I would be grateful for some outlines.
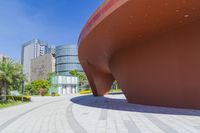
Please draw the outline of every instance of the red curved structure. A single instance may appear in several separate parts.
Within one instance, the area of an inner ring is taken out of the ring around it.
[[[100,96],[107,94],[115,78],[118,81],[128,101],[134,103],[153,105],[177,107],[196,108],[200,108],[200,0],[107,0],[94,14],[87,23],[82,32],[79,39],[79,59],[87,75],[89,81],[93,90],[93,95]]]

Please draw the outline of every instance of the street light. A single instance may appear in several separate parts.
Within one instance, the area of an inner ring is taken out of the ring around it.
[[[23,103],[24,95],[24,79],[22,82],[22,101]]]

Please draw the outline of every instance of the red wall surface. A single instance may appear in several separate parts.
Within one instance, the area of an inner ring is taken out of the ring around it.
[[[94,14],[88,22],[82,32],[79,39],[79,59],[86,73],[93,90],[93,94],[97,96],[107,94],[115,78],[119,83],[128,101],[128,102],[135,103],[152,105],[178,107],[195,108],[200,108],[200,1],[196,0],[133,0],[111,0],[105,2]]]

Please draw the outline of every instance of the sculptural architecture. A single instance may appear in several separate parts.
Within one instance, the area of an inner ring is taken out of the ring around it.
[[[200,0],[106,0],[102,6],[94,13],[85,26],[80,35],[79,42],[79,58],[84,70],[85,71],[95,96],[101,96],[107,94],[114,80],[117,80],[123,91],[126,97],[128,102],[142,104],[174,107],[195,108],[200,108]]]

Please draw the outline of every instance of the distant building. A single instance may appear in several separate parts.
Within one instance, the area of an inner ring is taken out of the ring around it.
[[[48,46],[47,51],[48,55],[50,53],[54,55],[55,55],[55,46],[49,45]]]
[[[47,42],[42,41],[38,39],[34,39],[32,40],[27,42],[23,44],[22,49],[22,53],[21,62],[23,66],[23,69],[24,73],[27,77],[29,83],[31,80],[31,60],[40,56],[42,56],[46,54],[51,53],[52,50],[53,52],[53,48],[49,47]]]
[[[62,46],[57,46],[55,49],[56,67],[56,71],[57,75],[52,78],[51,92],[55,92],[62,95],[75,93],[79,92],[79,82],[78,77],[71,76],[69,72],[72,70],[76,70],[79,72],[83,72],[83,70],[80,64],[78,57],[78,49],[77,45],[60,45]]]
[[[31,81],[42,79],[43,80],[48,79],[48,74],[54,72],[55,72],[55,59],[52,54],[46,54],[42,56],[40,56],[31,60]]]
[[[60,45],[62,46],[57,46],[55,51],[56,61],[56,73],[60,75],[66,76],[71,75],[68,73],[72,70],[76,70],[80,72],[83,72],[83,70],[80,64],[78,57],[78,49],[77,45]]]

